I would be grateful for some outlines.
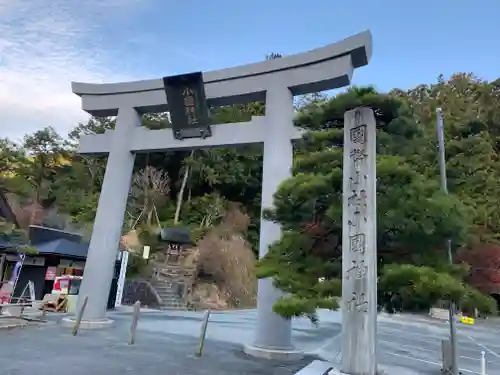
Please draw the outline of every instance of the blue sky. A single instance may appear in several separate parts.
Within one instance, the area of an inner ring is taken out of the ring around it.
[[[327,0],[256,0],[252,1],[218,0],[0,0],[0,117],[2,135],[16,138],[50,124],[65,134],[79,121],[84,121],[87,117],[80,109],[80,100],[71,93],[70,81],[109,82],[133,79],[145,79],[186,72],[212,70],[262,60],[268,52],[293,54],[325,45],[366,29],[372,31],[374,52],[369,66],[356,71],[353,81],[355,85],[372,84],[382,91],[395,87],[409,88],[421,83],[433,83],[441,72],[447,76],[455,72],[473,72],[480,77],[488,80],[500,77],[500,0],[480,0],[475,2],[463,0],[420,1],[410,2],[390,0],[369,1]]]

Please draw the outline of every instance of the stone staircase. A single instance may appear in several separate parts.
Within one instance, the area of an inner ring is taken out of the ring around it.
[[[154,271],[153,276],[150,282],[160,297],[160,308],[163,310],[188,310],[188,295],[194,280],[195,269],[187,269],[177,264],[157,264]]]
[[[161,299],[160,304],[160,308],[163,310],[187,310],[187,302],[180,293],[177,292],[175,285],[162,282],[156,281],[152,283],[152,284]]]

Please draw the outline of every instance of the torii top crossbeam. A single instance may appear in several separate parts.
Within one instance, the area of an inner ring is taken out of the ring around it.
[[[273,84],[279,84],[289,88],[293,95],[298,95],[349,86],[354,69],[368,64],[372,53],[372,37],[370,31],[365,31],[338,42],[311,51],[288,56],[278,59],[269,60],[220,70],[203,73],[206,96],[210,105],[226,105],[266,99],[266,90]],[[120,107],[134,108],[140,113],[163,112],[168,111],[168,108],[163,79],[156,79],[118,83],[94,84],[76,82],[72,82],[72,91],[81,97],[83,110],[94,116],[116,116]]]

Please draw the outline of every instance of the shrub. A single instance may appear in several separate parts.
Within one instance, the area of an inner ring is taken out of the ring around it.
[[[478,290],[471,287],[466,287],[466,293],[462,297],[459,302],[459,306],[462,312],[470,315],[474,315],[474,309],[476,309],[483,314],[494,315],[498,314],[496,302],[494,298],[485,295],[478,291]]]
[[[491,314],[496,313],[495,300],[482,294],[478,291],[447,272],[437,270],[430,267],[410,265],[411,264],[391,264],[384,267],[379,282],[380,289],[391,295],[397,295],[400,297],[402,306],[404,310],[416,310],[423,311],[428,309],[442,300],[447,301],[452,300],[458,302],[464,311],[471,312],[476,308],[483,313]]]
[[[208,277],[221,287],[226,293],[230,307],[247,307],[255,305],[257,282],[255,274],[255,257],[250,245],[243,237],[243,233],[248,226],[249,220],[248,216],[242,213],[237,205],[230,205],[221,223],[209,231],[198,243],[198,264],[199,274]]]

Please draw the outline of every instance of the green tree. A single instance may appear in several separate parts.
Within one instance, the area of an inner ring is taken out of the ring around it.
[[[500,163],[498,163],[498,153],[500,149],[500,86],[497,81],[489,82],[480,79],[471,74],[454,74],[448,79],[440,76],[437,83],[421,85],[407,91],[393,90],[392,94],[404,100],[428,135],[430,145],[435,145],[435,108],[442,107],[444,114],[448,178],[448,189],[463,201],[475,208],[474,222],[475,228],[474,232],[479,241],[496,241],[500,232],[500,202],[497,198],[499,193]],[[419,147],[420,169],[429,175],[436,175],[438,171],[435,147]]]
[[[398,265],[400,264],[391,264],[385,266],[381,277],[379,281],[379,288],[394,295],[395,294],[399,297],[401,306],[400,307],[405,310],[416,310],[418,311],[427,310],[440,301],[448,301],[452,300],[458,302],[463,312],[473,314],[476,307],[481,313],[492,314],[497,314],[497,309],[495,300],[482,294],[475,289],[466,284],[463,280],[466,274],[465,269],[455,268],[455,275],[448,269],[439,270],[435,268],[426,266],[417,266],[410,264]]]
[[[25,156],[23,149],[17,144],[8,139],[4,138],[0,140],[0,189],[7,190],[11,190],[16,187],[11,185],[10,183],[21,163],[23,163]]]
[[[301,315],[313,316],[315,309],[319,307],[335,308],[335,297],[339,293],[342,231],[341,225],[343,114],[347,110],[360,106],[370,106],[374,111],[380,128],[378,132],[379,142],[377,161],[377,222],[378,250],[380,263],[405,262],[422,265],[445,261],[445,253],[432,251],[441,246],[445,238],[450,237],[457,246],[467,240],[468,220],[471,210],[453,195],[446,196],[440,191],[438,182],[417,171],[413,164],[414,156],[410,154],[411,143],[425,144],[425,133],[409,114],[408,106],[393,96],[377,93],[372,87],[352,89],[327,101],[313,103],[302,109],[297,118],[297,125],[309,130],[297,150],[293,177],[282,183],[275,195],[275,208],[266,214],[272,219],[280,223],[285,231],[282,240],[271,246],[269,252],[258,264],[259,277],[273,277],[277,286],[289,294],[275,303],[274,310],[287,317]]]
[[[115,126],[115,119],[107,117],[91,117],[87,123],[79,123],[69,134],[69,140],[76,144],[79,140],[82,135],[102,134],[107,130],[113,130]]]
[[[27,156],[17,170],[17,174],[20,179],[28,183],[22,185],[27,189],[20,193],[35,203],[44,206],[52,204],[55,198],[52,193],[52,183],[54,182],[57,169],[68,162],[67,159],[68,154],[62,137],[52,127],[48,127],[25,136],[22,147],[27,152]]]

